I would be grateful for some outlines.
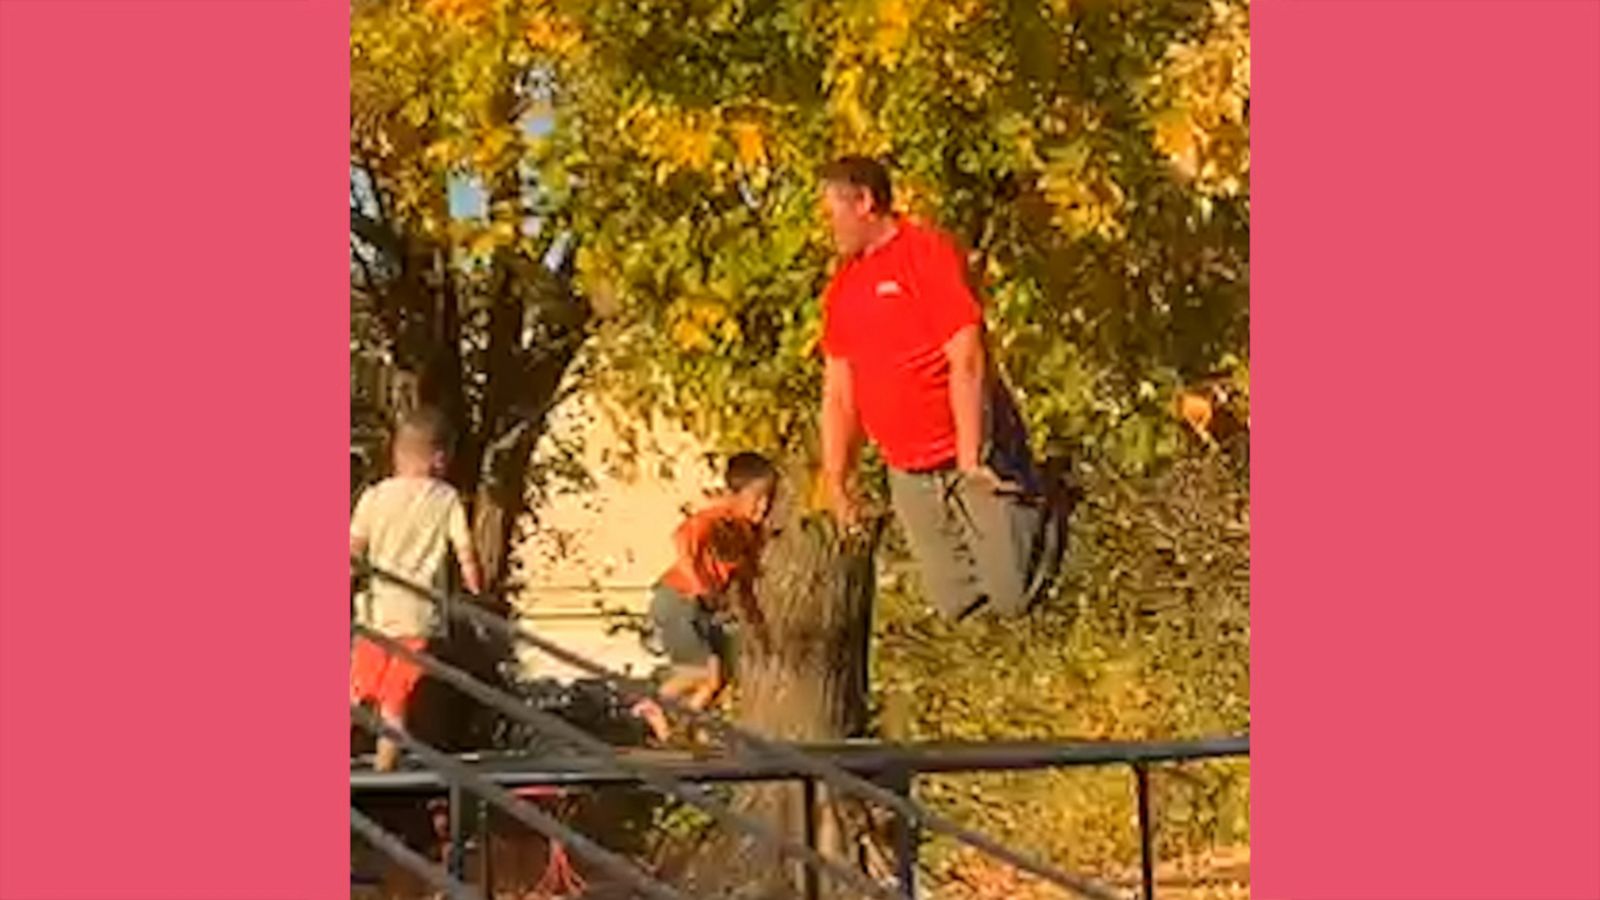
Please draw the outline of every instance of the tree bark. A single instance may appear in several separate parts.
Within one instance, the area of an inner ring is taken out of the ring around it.
[[[830,520],[816,514],[796,514],[776,533],[765,557],[757,594],[771,640],[764,645],[743,641],[737,664],[737,720],[745,727],[772,738],[802,742],[830,742],[861,735],[867,724],[867,666],[876,575],[874,561],[878,529],[844,539]]]
[[[844,537],[828,517],[796,508],[785,517],[767,550],[757,594],[770,640],[764,644],[751,640],[746,627],[735,654],[733,683],[735,719],[740,726],[766,737],[800,743],[835,743],[863,735],[868,727],[868,659],[876,581],[874,558],[882,527],[876,522],[857,536]],[[688,886],[703,895],[748,898],[788,898],[805,896],[800,865],[780,863],[773,853],[737,836],[722,835],[701,851],[690,867]],[[825,855],[845,865],[871,870],[873,828],[864,810],[817,785],[813,815],[817,848]],[[759,784],[738,789],[735,808],[770,825],[792,841],[807,841],[806,796],[800,784]],[[822,874],[817,883],[820,897],[853,897],[855,893]]]

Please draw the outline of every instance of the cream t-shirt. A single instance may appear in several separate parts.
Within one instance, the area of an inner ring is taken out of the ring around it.
[[[470,546],[470,534],[463,505],[456,491],[443,481],[421,477],[392,477],[367,488],[359,497],[351,522],[351,537],[366,541],[366,559],[376,567],[413,583],[443,591],[447,586],[447,563],[452,549],[459,552]],[[374,575],[357,602],[357,616],[361,623],[390,637],[426,637],[435,634],[441,621],[435,602],[403,586]]]

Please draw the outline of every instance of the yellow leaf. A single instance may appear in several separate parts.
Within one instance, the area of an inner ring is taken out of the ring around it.
[[[495,163],[510,145],[513,139],[506,129],[497,128],[492,130],[482,138],[477,149],[476,158],[479,165],[484,168],[493,168]]]
[[[498,242],[496,236],[492,230],[485,230],[476,235],[469,244],[468,249],[469,254],[476,257],[485,257],[491,255],[494,251]]]
[[[765,141],[759,126],[750,122],[736,122],[731,127],[737,158],[740,164],[748,168],[754,168],[766,163],[766,154]]]
[[[696,352],[711,349],[711,344],[704,330],[691,320],[681,319],[673,325],[671,333],[673,340],[682,351],[689,352]]]
[[[441,18],[460,20],[468,20],[474,18],[483,12],[484,0],[426,0],[423,5],[424,11]]]
[[[1181,420],[1187,423],[1196,435],[1209,442],[1211,438],[1209,431],[1214,412],[1211,399],[1203,394],[1187,391],[1180,391],[1175,400],[1175,410]]]
[[[1158,117],[1155,124],[1155,143],[1158,150],[1190,177],[1194,176],[1198,166],[1198,141],[1194,123],[1186,111],[1175,108]]]
[[[909,37],[911,15],[905,0],[880,0],[871,45],[879,60],[889,67],[893,67],[896,62]]]
[[[447,138],[436,141],[428,146],[424,152],[424,158],[429,164],[438,166],[447,164],[454,157],[454,146],[452,141]]]
[[[866,134],[869,128],[869,118],[861,103],[859,94],[862,74],[858,68],[850,68],[839,72],[835,80],[833,95],[829,100],[849,142],[859,142]]]
[[[535,48],[565,55],[577,49],[582,37],[579,27],[571,20],[556,14],[541,11],[534,13],[525,34],[529,45]]]
[[[726,317],[726,309],[721,303],[707,301],[696,304],[695,311],[696,318],[708,326],[713,326],[723,321]]]
[[[427,102],[420,98],[413,98],[405,103],[401,111],[403,118],[414,127],[420,128],[429,120],[430,112]]]
[[[704,169],[710,161],[712,153],[712,135],[699,127],[699,123],[691,119],[683,119],[673,123],[668,132],[667,148],[669,157],[680,167],[698,171]]]

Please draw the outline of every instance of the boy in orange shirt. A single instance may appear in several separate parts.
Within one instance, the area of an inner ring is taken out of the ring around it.
[[[707,709],[727,684],[726,637],[718,620],[730,612],[737,614],[756,641],[764,639],[764,622],[754,597],[753,585],[778,476],[773,463],[756,453],[740,453],[728,460],[724,490],[712,503],[683,522],[675,533],[677,559],[654,587],[649,617],[672,665],[672,672],[659,692],[664,698],[680,699],[693,710]],[[647,699],[634,706],[634,713],[644,719],[658,741],[666,741],[672,732],[660,705]]]

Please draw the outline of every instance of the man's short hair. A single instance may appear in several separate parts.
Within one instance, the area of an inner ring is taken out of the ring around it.
[[[886,167],[876,160],[862,156],[845,156],[834,161],[823,169],[822,178],[825,183],[848,185],[871,194],[876,212],[886,214],[892,210],[893,196],[891,179]]]
[[[728,461],[725,474],[725,483],[728,490],[736,493],[753,484],[761,482],[775,483],[778,475],[777,470],[773,463],[762,455],[752,452],[741,452],[731,457]]]
[[[451,434],[447,419],[439,409],[433,407],[423,406],[410,411],[400,418],[396,432],[396,438],[409,438],[435,451],[448,452],[451,438]]]

